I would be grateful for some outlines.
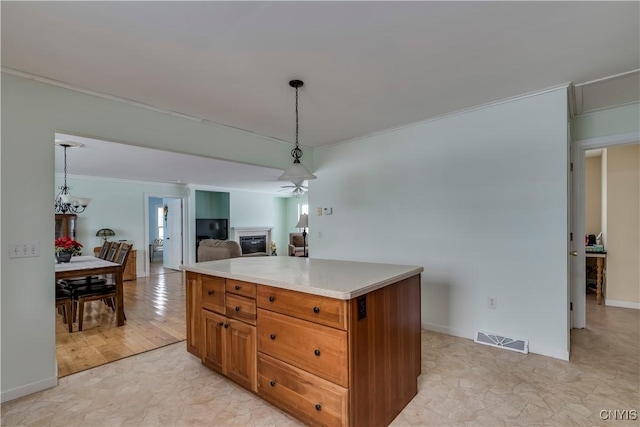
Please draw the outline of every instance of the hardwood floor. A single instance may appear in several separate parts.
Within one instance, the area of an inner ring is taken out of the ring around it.
[[[70,334],[60,315],[56,315],[56,354],[58,366],[58,376],[62,377],[120,359],[178,342],[186,339],[185,306],[185,291],[181,272],[162,268],[161,264],[153,263],[151,270],[152,275],[124,283],[125,312],[127,317],[124,327],[116,327],[116,314],[100,300],[85,304],[83,331],[77,331],[77,323],[74,324],[74,331]]]

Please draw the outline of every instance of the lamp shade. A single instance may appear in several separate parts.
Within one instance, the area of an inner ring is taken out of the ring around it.
[[[290,166],[288,167],[278,179],[281,180],[290,181],[295,184],[296,182],[300,183],[305,180],[315,179],[317,178],[314,174],[310,172],[308,168],[301,163],[295,162]]]
[[[110,237],[115,236],[115,232],[112,229],[104,228],[97,231],[96,236],[102,237],[105,241],[106,240]]]
[[[308,228],[308,214],[301,214],[299,218],[299,220],[296,226],[296,228]]]

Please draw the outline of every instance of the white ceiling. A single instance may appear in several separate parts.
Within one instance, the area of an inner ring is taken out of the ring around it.
[[[282,170],[262,167],[164,151],[58,133],[55,140],[83,144],[78,148],[67,148],[68,175],[89,176],[178,184],[193,184],[214,187],[221,190],[244,190],[278,194],[284,197],[291,197],[291,190],[280,188],[291,183],[276,180],[282,174]],[[55,153],[55,172],[62,174],[64,162],[64,148],[57,146]],[[69,185],[73,187],[73,177],[69,177]]]
[[[640,2],[148,2],[2,2],[2,67],[41,76],[80,88],[116,96],[292,142],[294,138],[294,91],[288,85],[289,79],[298,78],[306,82],[300,93],[300,143],[304,146],[318,147],[571,81],[580,83],[640,68]]]

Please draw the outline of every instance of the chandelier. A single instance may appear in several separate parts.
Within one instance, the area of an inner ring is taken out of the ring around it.
[[[316,179],[317,177],[308,170],[300,161],[303,153],[299,146],[299,140],[298,142],[299,132],[298,101],[298,89],[305,84],[300,80],[290,80],[289,85],[295,89],[295,117],[296,121],[295,142],[295,148],[291,149],[291,154],[294,160],[292,165],[288,167],[278,179],[292,182],[294,188],[293,193],[297,196],[303,193],[306,188],[302,185],[304,180]]]
[[[70,194],[71,187],[67,186],[67,148],[77,148],[82,147],[82,144],[75,143],[71,143],[64,141],[56,141],[56,145],[63,147],[64,151],[64,184],[59,187],[60,191],[55,198],[55,213],[60,213],[64,214],[69,213],[82,213],[91,201],[91,198],[77,197]]]

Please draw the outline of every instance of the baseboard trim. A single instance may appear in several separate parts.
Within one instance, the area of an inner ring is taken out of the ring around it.
[[[529,353],[533,353],[562,360],[569,361],[569,352],[549,348],[542,346],[537,346],[529,341]],[[428,323],[421,323],[422,329],[453,336],[473,340],[473,335],[468,335],[456,330],[450,328],[446,326]]]
[[[605,299],[605,305],[608,306],[624,308],[636,309],[640,309],[640,303],[624,301],[614,300]]]
[[[54,387],[58,386],[58,380],[57,376],[54,376],[22,386],[2,392],[0,396],[0,402],[4,403],[33,393]]]
[[[529,352],[549,357],[566,361],[569,361],[569,352],[565,350],[560,350],[536,345],[530,341],[529,344]]]

